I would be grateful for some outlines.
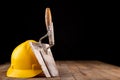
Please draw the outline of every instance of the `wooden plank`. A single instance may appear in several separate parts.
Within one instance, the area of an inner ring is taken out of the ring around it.
[[[97,70],[95,71],[100,72],[98,73],[105,77],[108,78],[109,76],[109,79],[115,79],[113,80],[120,79],[120,68],[117,66],[112,65],[105,63],[107,64],[101,63],[97,64],[93,64],[95,65],[91,64],[87,64],[87,66],[89,66],[93,67],[94,71]]]
[[[83,73],[86,73],[88,76],[87,77],[89,77],[89,78],[94,78],[94,79],[109,79],[109,80],[118,80],[119,78],[113,75],[110,74],[112,72],[106,73],[105,71],[103,71],[104,70],[104,67],[100,67],[100,65],[105,65],[101,63],[98,63],[98,62],[85,63],[87,62],[78,65],[80,69],[80,71],[82,71]],[[100,68],[96,68],[95,65],[98,65]],[[85,67],[86,66],[86,71],[85,68],[83,69],[83,67]],[[108,66],[111,67],[111,65]],[[113,67],[112,67],[111,70]],[[87,69],[87,68],[89,68]],[[106,67],[106,66],[105,66]],[[88,70],[89,69],[89,70]],[[109,71],[109,70],[108,71]]]
[[[48,78],[44,77],[46,78],[37,77],[39,78],[30,78],[25,80],[60,80],[60,78],[58,77],[51,78],[53,77]]]
[[[47,78],[43,76],[44,77],[39,76],[32,78],[23,79],[13,78],[6,77],[6,72],[10,64],[11,63],[7,63],[3,65],[0,65],[0,80],[120,80],[120,67],[113,65],[105,63],[98,61],[56,61],[56,65],[57,65],[60,76],[59,77],[55,77]]]
[[[58,67],[61,79],[62,80],[75,80],[71,73],[70,74],[70,69],[69,71],[68,66],[63,62],[65,61],[60,61],[62,62],[57,62],[59,63],[59,67]]]
[[[0,65],[0,80],[6,80],[4,79],[6,76],[6,71],[10,65],[8,64],[10,63],[7,63]]]
[[[73,76],[75,80],[87,80],[86,76],[81,73],[80,72],[78,67],[75,63],[77,62],[73,61],[66,61],[67,66],[68,65],[70,72]]]
[[[94,72],[97,74],[101,75],[103,79],[110,80],[120,80],[119,78],[112,75],[108,73],[106,73],[100,70],[96,69],[94,69]]]
[[[60,75],[71,75],[69,72],[67,65],[63,62],[65,61],[61,61],[57,63],[59,63],[59,71]]]

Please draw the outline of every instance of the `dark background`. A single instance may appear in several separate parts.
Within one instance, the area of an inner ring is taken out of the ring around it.
[[[62,0],[39,0],[37,1],[32,0],[28,1],[11,1],[3,2],[3,6],[1,8],[1,22],[0,27],[1,25],[0,34],[0,40],[1,44],[0,51],[0,63],[10,62],[10,58],[13,50],[16,46],[25,41],[31,39],[38,41],[40,37],[42,37],[46,32],[45,22],[44,18],[45,14],[45,8],[50,6],[53,20],[55,37],[55,45],[56,46],[52,47],[52,50],[55,60],[98,60],[112,64],[116,65],[120,65],[118,53],[115,44],[116,40],[114,36],[115,35],[114,31],[115,32],[111,26],[113,26],[113,23],[111,23],[111,17],[109,17],[109,7],[105,7],[101,9],[101,5],[99,8],[97,3],[95,6],[89,4],[88,6],[84,5],[86,3],[79,1],[69,1],[69,2]],[[45,40],[43,41],[48,42],[46,38]]]

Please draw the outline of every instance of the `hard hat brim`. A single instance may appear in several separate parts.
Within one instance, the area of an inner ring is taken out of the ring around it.
[[[7,77],[11,77],[22,78],[28,78],[37,76],[38,74],[42,73],[42,70],[20,70],[14,69],[11,67],[10,67],[7,72]]]

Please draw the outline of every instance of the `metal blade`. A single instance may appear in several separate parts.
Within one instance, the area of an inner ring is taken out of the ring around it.
[[[48,69],[42,54],[43,52],[44,54],[44,50],[42,50],[42,53],[40,50],[39,43],[37,43],[31,42],[30,45],[34,54],[38,61],[38,62],[40,65],[42,69],[42,70],[46,77],[51,77],[50,73]]]
[[[47,47],[49,47],[49,44],[42,44],[42,47],[40,47],[39,43],[32,42],[31,44],[30,42],[30,46],[32,47],[33,52],[35,55],[44,73],[46,77],[49,77],[54,76],[52,77],[57,76],[59,76],[59,74],[55,61],[50,48],[48,50]]]

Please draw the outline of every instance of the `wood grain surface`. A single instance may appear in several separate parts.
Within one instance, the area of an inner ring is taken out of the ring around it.
[[[47,78],[43,76],[39,76],[32,78],[23,79],[15,78],[6,77],[6,72],[8,68],[10,65],[10,63],[8,63],[0,65],[0,80],[120,80],[120,67],[118,66],[117,66],[110,64],[99,61],[56,61],[57,66],[60,74],[60,76],[58,77]]]

